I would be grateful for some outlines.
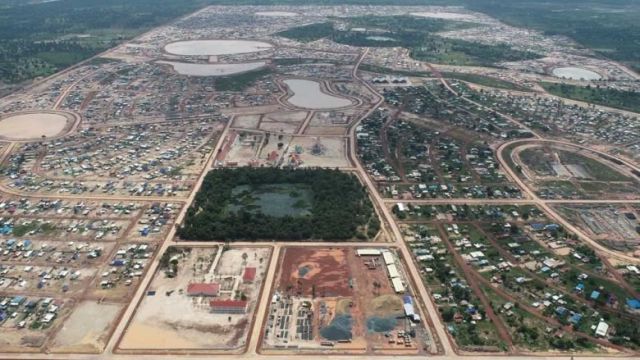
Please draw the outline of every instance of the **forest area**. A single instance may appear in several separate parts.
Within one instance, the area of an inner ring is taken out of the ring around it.
[[[582,101],[599,105],[611,107],[634,112],[640,112],[640,93],[629,91],[619,90],[608,88],[602,88],[599,86],[580,86],[565,84],[542,82],[541,85],[545,90],[554,95],[574,100]]]
[[[365,189],[355,176],[336,170],[307,168],[303,169],[255,168],[244,168],[225,168],[212,171],[207,175],[192,205],[188,210],[184,225],[178,229],[178,235],[185,240],[255,240],[264,239],[287,240],[301,240],[316,239],[346,241],[356,238],[365,239],[374,237],[381,228]],[[311,201],[309,214],[277,216],[267,214],[252,206],[234,206],[241,198],[234,189],[245,186],[251,189],[266,185],[301,185],[310,189]]]
[[[147,30],[194,11],[206,3],[202,0],[136,0],[132,1],[116,0],[68,0],[27,4],[5,0],[0,3],[0,83],[14,84],[42,76],[47,76],[108,49]]]

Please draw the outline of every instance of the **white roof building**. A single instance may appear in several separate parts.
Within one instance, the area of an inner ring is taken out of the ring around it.
[[[603,321],[600,321],[596,328],[595,333],[596,336],[606,337],[608,333],[609,327],[609,325]]]
[[[357,255],[360,256],[379,256],[381,252],[379,249],[357,249]]]
[[[405,288],[401,280],[397,277],[391,279],[392,285],[396,293],[403,293],[405,292]]]
[[[382,251],[382,255],[386,265],[394,264],[395,262],[395,260],[392,253],[388,251],[384,251],[383,253]]]
[[[399,273],[395,265],[393,264],[387,266],[388,274],[389,272],[389,277],[392,279],[397,278],[399,277]]]

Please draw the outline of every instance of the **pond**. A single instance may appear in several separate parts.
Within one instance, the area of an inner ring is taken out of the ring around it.
[[[277,17],[291,17],[296,16],[299,14],[293,12],[279,11],[265,11],[261,12],[257,12],[254,14],[258,16]]]
[[[240,210],[259,213],[269,216],[279,217],[290,216],[294,217],[310,215],[313,198],[311,189],[302,184],[266,184],[253,187],[246,185],[236,186],[232,191],[232,200],[229,210],[236,212]]]
[[[552,74],[557,77],[561,78],[565,78],[575,80],[598,80],[602,78],[601,75],[593,71],[582,68],[574,67],[562,67],[553,69]]]
[[[265,66],[266,62],[239,63],[235,64],[198,64],[177,62],[165,61],[159,61],[156,63],[171,65],[176,73],[183,75],[196,76],[222,76],[245,72],[261,68]]]
[[[289,88],[293,94],[287,101],[293,105],[298,107],[312,109],[327,109],[344,107],[353,104],[350,100],[324,93],[321,89],[320,83],[316,81],[297,79],[287,79],[284,82]]]
[[[212,56],[251,53],[271,49],[272,45],[266,42],[246,40],[189,40],[187,41],[180,41],[167,44],[164,49],[168,53],[176,55],[189,56]]]
[[[367,36],[366,39],[368,40],[377,41],[390,42],[397,41],[394,39],[389,37],[381,36]]]
[[[457,20],[470,20],[474,19],[474,16],[470,14],[459,13],[449,12],[439,12],[419,12],[411,13],[411,15],[419,17],[432,18],[438,19]]]

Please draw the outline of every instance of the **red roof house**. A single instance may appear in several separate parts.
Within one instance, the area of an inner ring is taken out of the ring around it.
[[[244,273],[243,276],[243,282],[246,283],[250,283],[254,281],[256,274],[256,268],[254,267],[245,267]]]
[[[275,151],[273,151],[267,155],[267,160],[271,162],[276,161],[279,157],[279,156],[278,152],[274,150]]]
[[[217,296],[219,291],[220,285],[217,283],[192,283],[188,285],[187,292],[188,296],[200,296],[213,297]]]
[[[231,314],[235,313],[240,314],[246,312],[248,301],[244,300],[211,300],[210,305],[212,312],[217,313],[222,313]]]

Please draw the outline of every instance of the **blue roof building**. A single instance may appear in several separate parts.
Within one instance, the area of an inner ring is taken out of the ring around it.
[[[628,307],[634,310],[639,310],[640,308],[640,300],[636,299],[627,299],[627,303],[626,301]]]
[[[576,325],[580,322],[582,318],[582,314],[578,313],[575,313],[570,317],[568,321],[573,324]]]

